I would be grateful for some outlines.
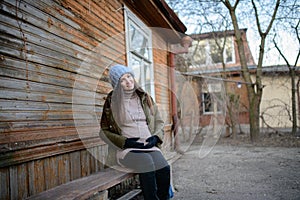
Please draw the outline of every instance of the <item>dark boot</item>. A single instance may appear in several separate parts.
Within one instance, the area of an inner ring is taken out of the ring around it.
[[[155,172],[147,172],[145,173],[140,173],[139,175],[140,183],[142,190],[144,198],[144,200],[159,200],[158,196],[157,195],[157,190],[156,179]]]
[[[156,171],[156,180],[158,191],[157,190],[157,195],[160,200],[166,200],[170,199],[169,195],[170,179],[170,167],[169,165],[161,169]]]

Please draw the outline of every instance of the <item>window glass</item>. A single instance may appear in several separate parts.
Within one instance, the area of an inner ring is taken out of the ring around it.
[[[202,89],[202,103],[203,113],[206,114],[211,114],[215,112],[221,112],[222,106],[221,108],[221,104],[222,102],[220,101],[221,97],[221,84],[215,83],[211,84],[203,84]]]
[[[204,113],[213,112],[213,108],[212,99],[210,95],[210,93],[203,93],[203,105]]]
[[[201,65],[207,64],[206,63],[206,41],[193,41],[192,46],[193,58],[195,63]]]
[[[222,53],[222,46],[224,42],[224,38],[218,39],[195,40],[193,41],[192,46],[190,52],[192,53],[192,57],[195,64],[200,65],[207,65],[218,64],[222,63],[222,54],[225,63],[231,63],[235,62],[233,43],[233,38],[231,37],[227,37],[226,40],[224,50]],[[192,67],[194,66],[189,66]]]
[[[144,76],[145,82],[145,87],[146,91],[150,91],[151,89],[151,76],[150,65],[146,63],[145,63],[144,67],[144,71],[145,77]]]
[[[225,50],[226,54],[225,53],[226,57],[226,61],[227,63],[234,62],[234,61],[233,57],[234,58],[233,43],[232,37],[227,38],[228,41],[226,41],[226,46]]]
[[[142,77],[141,70],[142,62],[141,64],[141,59],[136,58],[138,57],[133,56],[131,62],[132,63],[131,67],[135,75],[135,79],[138,84],[141,85],[142,85],[142,82],[141,82],[143,78]]]
[[[125,6],[125,13],[126,35],[126,48],[128,64],[129,67],[134,70],[136,80],[142,88],[146,91],[153,97],[155,97],[154,88],[154,83],[153,60],[151,51],[152,47],[152,34],[150,29],[135,15]]]
[[[222,42],[221,40],[217,40],[217,41],[214,39],[210,40],[209,41],[210,54],[212,62],[213,63],[222,63],[222,51],[221,53],[223,43]]]
[[[147,59],[149,59],[149,55],[148,48],[149,45],[148,40],[146,36],[142,34],[141,30],[137,29],[135,26],[131,25],[130,28],[130,33],[129,31],[130,37],[130,50],[135,52],[140,55],[146,58]]]

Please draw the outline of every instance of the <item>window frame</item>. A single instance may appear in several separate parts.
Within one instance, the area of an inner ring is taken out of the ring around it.
[[[220,108],[219,103],[215,98],[214,100],[213,96],[221,96],[221,84],[219,83],[208,83],[203,85],[202,84],[201,100],[202,100],[201,104],[202,108],[202,111],[204,115],[210,115],[215,113],[219,114],[222,113],[221,106]],[[211,111],[206,111],[207,106],[207,103],[211,103],[210,108],[212,107]],[[214,112],[214,107],[216,103],[217,112]],[[205,97],[207,96],[205,95],[209,96],[209,100],[207,101]],[[210,95],[213,94],[214,92],[214,95]]]
[[[125,29],[125,35],[126,53],[127,63],[129,68],[134,69],[134,60],[140,60],[141,67],[140,74],[141,80],[138,82],[143,89],[147,92],[153,97],[155,97],[154,76],[153,60],[152,45],[152,34],[151,29],[144,24],[129,8],[124,5],[124,9]],[[139,54],[139,52],[132,50],[131,39],[130,26],[133,26],[138,32],[140,34],[146,38],[148,42],[147,48],[148,52],[148,58],[143,55]],[[146,64],[149,68],[150,72],[149,71],[150,79],[151,80],[147,80],[146,73],[144,72],[148,69],[145,68]],[[150,87],[146,85],[150,84]]]

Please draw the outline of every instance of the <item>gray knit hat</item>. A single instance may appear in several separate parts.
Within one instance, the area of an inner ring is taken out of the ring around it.
[[[116,65],[115,65],[110,68],[109,75],[113,89],[117,85],[119,80],[124,74],[129,73],[134,77],[134,73],[133,72],[130,68],[123,65],[118,64]]]

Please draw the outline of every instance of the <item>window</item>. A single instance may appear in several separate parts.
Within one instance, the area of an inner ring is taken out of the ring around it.
[[[221,103],[223,102],[220,102],[221,98],[221,84],[204,84],[202,87],[202,103],[203,113],[206,114],[211,114],[217,112],[217,113],[221,112]]]
[[[225,51],[221,52],[221,49],[224,42],[224,38],[214,39],[201,40],[197,41],[197,40],[193,41],[191,49],[193,56],[193,57],[195,64],[200,65],[207,65],[218,64],[222,63],[222,53],[223,55],[225,64],[226,63],[234,63],[235,61],[234,51],[233,44],[233,38],[231,37],[227,37],[226,40],[224,50]]]
[[[151,30],[140,20],[127,8],[125,6],[125,13],[126,35],[126,46],[128,65],[134,71],[136,80],[144,90],[148,92],[151,96],[155,97],[154,88],[154,83],[153,85],[154,79],[153,65],[152,50],[152,43]]]

